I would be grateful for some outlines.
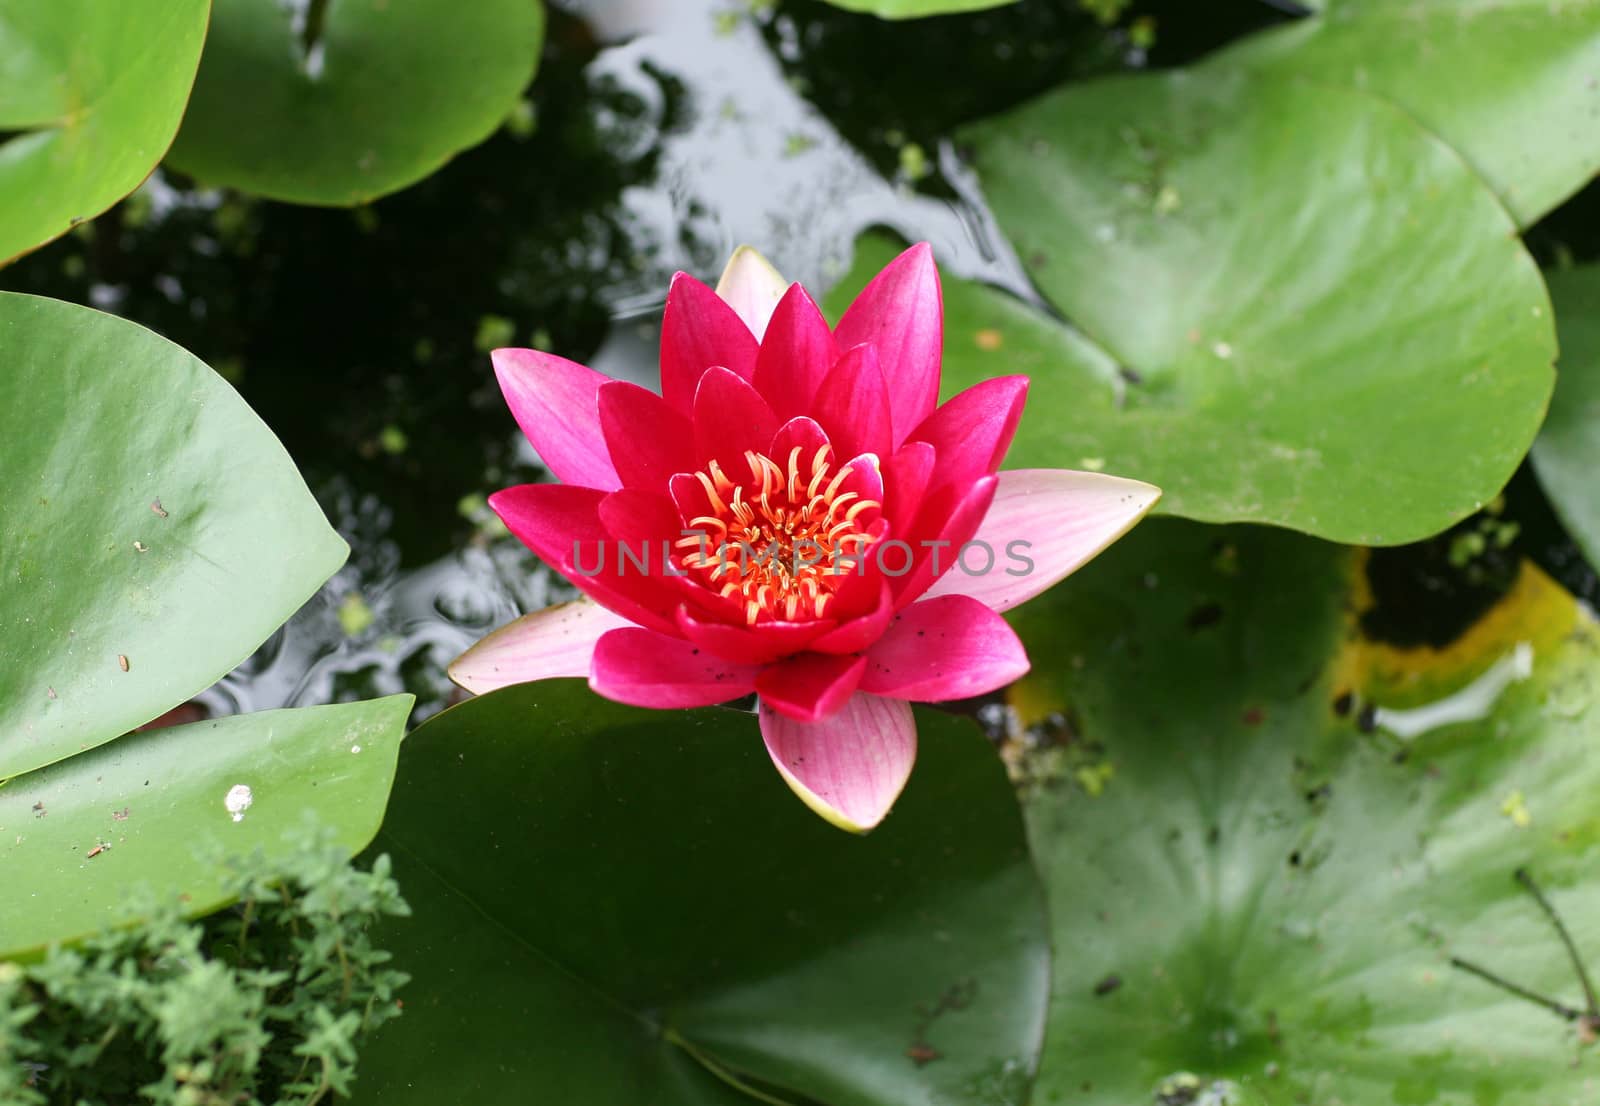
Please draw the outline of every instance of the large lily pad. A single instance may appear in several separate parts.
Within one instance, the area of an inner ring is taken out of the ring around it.
[[[1524,227],[1530,225],[1600,173],[1600,139],[1596,136],[1600,105],[1600,0],[1496,0],[1487,3],[1456,0],[1328,0],[1322,15],[1256,36],[1217,57],[1214,64],[1251,66],[1372,91],[1401,106],[1458,150],[1496,191]]]
[[[1557,315],[1561,347],[1558,382],[1548,417],[1533,450],[1532,459],[1540,481],[1567,530],[1583,550],[1591,565],[1600,565],[1600,458],[1600,265],[1549,274],[1548,279]]]
[[[0,264],[60,236],[77,223],[95,216],[135,189],[155,167],[173,140],[195,77],[211,0],[53,0],[6,5],[0,12]]]
[[[292,851],[309,812],[352,854],[368,844],[381,821],[412,696],[400,695],[361,703],[267,712],[144,732],[0,785],[0,869],[5,872],[6,894],[0,897],[0,958],[34,954],[53,941],[71,940],[130,919],[130,912],[182,895],[186,910],[205,914],[226,902],[223,860],[262,851],[269,857]]]
[[[921,753],[907,792],[886,822],[865,839],[838,832],[796,802],[771,767],[750,715],[729,711],[647,712],[600,701],[578,682],[562,681],[508,688],[449,710],[409,737],[379,847],[391,853],[415,917],[390,926],[382,940],[413,973],[404,1018],[384,1030],[367,1049],[358,1099],[394,1106],[445,1101],[520,1104],[535,1087],[540,1098],[596,1106],[683,1106],[744,1101],[731,1087],[765,1087],[769,1102],[818,1101],[840,1106],[1024,1103],[1040,1037],[1048,969],[1042,905],[1014,800],[993,750],[967,720],[921,714]]]
[[[1102,467],[1163,486],[1165,511],[1203,520],[1268,522],[1343,541],[1390,545],[1435,533],[1494,497],[1533,441],[1553,383],[1554,328],[1541,278],[1497,199],[1449,148],[1377,97],[1289,80],[1215,71],[1140,75],[1071,86],[965,131],[993,209],[1048,302],[1079,329],[1074,334],[1051,318],[984,289],[949,281],[946,368],[952,387],[1036,363],[1033,391],[1010,464]],[[885,251],[868,247],[843,287],[852,292]]]
[[[0,515],[0,779],[38,768],[115,738],[195,695],[244,659],[331,575],[347,554],[278,441],[229,385],[190,354],[136,325],[83,307],[29,296],[0,294],[0,441],[4,443],[5,502]]]
[[[536,70],[543,34],[543,9],[537,0],[313,0],[286,5],[276,0],[218,0],[192,101],[170,158],[174,166],[204,181],[291,202],[336,206],[362,203],[417,182],[460,152],[486,139],[505,118]]]
[[[1508,595],[1462,632],[1404,649],[1363,635],[1359,627],[1393,623],[1372,611],[1363,554],[1256,528],[1211,529],[1172,521],[1142,527],[1118,549],[1015,617],[1040,667],[1013,692],[1020,715],[1071,741],[1022,757],[1034,780],[1028,811],[1031,841],[1048,888],[1056,952],[1049,1035],[1034,1100],[1124,1106],[1140,1103],[1426,1103],[1432,1106],[1537,1106],[1588,1100],[1600,1058],[1584,1053],[1578,1026],[1451,963],[1453,955],[1581,1010],[1582,988],[1555,929],[1515,873],[1524,868],[1565,918],[1586,957],[1600,957],[1596,741],[1600,741],[1600,632],[1569,595],[1528,565]]]

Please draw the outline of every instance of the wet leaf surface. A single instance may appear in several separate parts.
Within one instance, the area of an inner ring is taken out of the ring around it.
[[[146,731],[0,785],[0,868],[5,874],[6,893],[0,897],[0,958],[37,953],[49,942],[77,938],[134,918],[141,909],[180,898],[186,911],[202,915],[225,905],[226,861],[262,850],[269,858],[294,852],[308,817],[333,830],[332,840],[354,853],[370,842],[382,817],[412,696],[401,695],[362,703],[267,712]]]

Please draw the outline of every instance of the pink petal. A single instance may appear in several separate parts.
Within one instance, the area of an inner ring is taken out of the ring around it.
[[[730,479],[739,482],[750,479],[751,469],[744,456],[747,450],[765,451],[778,428],[778,421],[769,406],[749,382],[727,369],[716,367],[704,372],[695,395],[693,414],[695,452],[700,468],[716,459]]]
[[[929,443],[935,449],[938,461],[936,479],[939,484],[950,483],[965,484],[978,477],[996,472],[1012,441],[1024,406],[1029,380],[1024,376],[1011,376],[986,380],[958,394],[942,405],[910,433],[909,440]]]
[[[951,573],[964,545],[971,541],[988,513],[998,485],[998,476],[986,476],[967,486],[947,485],[925,501],[923,509],[906,540],[913,548],[912,569],[893,581],[897,605],[903,608],[927,591],[936,581]]]
[[[897,450],[884,466],[884,516],[889,520],[892,534],[907,529],[915,519],[935,470],[937,452],[929,443],[912,441],[907,443]]]
[[[960,594],[920,600],[899,612],[890,628],[867,652],[868,666],[860,684],[863,691],[915,701],[945,701],[982,695],[1015,681],[1031,667],[1020,639],[1002,617],[975,599]]]
[[[609,455],[622,485],[664,491],[671,476],[693,468],[692,430],[690,421],[653,392],[628,382],[612,381],[600,387],[598,395],[599,420]]]
[[[758,666],[733,664],[712,656],[689,643],[639,628],[613,629],[600,638],[594,650],[590,686],[604,697],[632,705],[663,709],[692,708],[725,702],[752,692]]]
[[[746,324],[756,339],[762,339],[776,306],[789,285],[773,266],[753,248],[742,245],[733,252],[716,286],[716,294],[727,303]]]
[[[588,599],[580,599],[529,613],[487,635],[452,662],[447,670],[450,680],[478,695],[512,684],[552,678],[589,676],[596,640],[607,631],[632,625],[629,621]]]
[[[513,416],[546,467],[563,483],[612,491],[621,484],[606,450],[600,427],[597,392],[610,379],[582,365],[536,350],[504,348],[492,351],[491,358],[499,384]]]
[[[785,420],[808,412],[819,387],[837,359],[837,351],[832,334],[823,315],[802,286],[795,284],[784,295],[773,315],[757,356],[752,383],[766,399],[779,419]]]
[[[684,638],[712,654],[748,664],[766,664],[801,652],[814,641],[834,629],[837,623],[829,618],[805,622],[769,621],[754,626],[734,624],[704,617],[681,606],[676,615],[678,628]]]
[[[1151,484],[1103,474],[1065,470],[1038,469],[1001,471],[994,500],[973,538],[995,551],[996,563],[992,571],[975,575],[957,566],[934,583],[928,596],[963,594],[977,599],[997,611],[1007,610],[1050,588],[1132,528],[1158,501],[1162,492]],[[980,567],[984,558],[973,556],[971,568]]]
[[[835,715],[818,722],[798,722],[761,703],[760,724],[768,751],[786,782],[811,809],[836,826],[857,833],[869,831],[885,817],[909,776],[916,752],[915,722],[908,703],[856,692]]]
[[[696,391],[703,373],[713,366],[722,366],[748,381],[753,373],[758,344],[748,325],[716,293],[694,278],[682,272],[675,275],[669,290],[662,323],[661,354],[662,393],[667,403],[686,417],[692,413]]]
[[[843,353],[820,385],[811,413],[834,444],[836,458],[872,453],[880,457],[888,455],[890,443],[890,400],[875,350],[871,346],[857,345]]]
[[[893,441],[896,446],[934,409],[939,389],[942,346],[942,301],[938,275],[929,244],[921,243],[911,246],[876,275],[846,311],[834,333],[841,349],[865,342],[875,346],[889,390],[893,424]]]
[[[762,704],[795,721],[816,722],[836,714],[855,691],[867,664],[866,657],[806,653],[766,667],[756,677],[756,689]]]

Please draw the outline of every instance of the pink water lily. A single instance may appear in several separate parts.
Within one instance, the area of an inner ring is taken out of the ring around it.
[[[497,492],[489,503],[516,536],[584,593],[584,599],[530,614],[484,639],[451,665],[451,677],[474,693],[528,680],[580,676],[607,698],[653,708],[697,708],[756,693],[765,745],[787,784],[824,819],[859,833],[881,822],[907,780],[917,749],[911,703],[959,700],[994,691],[1029,670],[1024,647],[1000,613],[1058,582],[1131,527],[1160,497],[1151,485],[1101,474],[1060,470],[998,471],[1022,414],[1028,378],[1010,375],[978,383],[939,406],[943,303],[931,250],[925,243],[908,249],[873,279],[832,329],[803,287],[788,284],[752,249],[736,251],[715,291],[682,272],[673,279],[661,328],[661,394],[540,351],[501,348],[492,358],[512,414],[560,484],[523,485]]]

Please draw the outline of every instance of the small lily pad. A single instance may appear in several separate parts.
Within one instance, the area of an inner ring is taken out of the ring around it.
[[[5,873],[7,893],[0,897],[0,958],[33,955],[50,943],[84,937],[104,927],[129,921],[140,906],[181,897],[186,911],[207,914],[226,902],[224,861],[261,850],[269,856],[291,851],[308,816],[332,830],[331,839],[354,854],[370,841],[381,820],[412,698],[402,694],[368,702],[266,712],[147,731],[13,780],[0,787],[0,867]]]
[[[170,158],[171,164],[207,183],[296,203],[337,206],[360,204],[417,182],[460,152],[483,141],[508,117],[535,72],[543,36],[543,7],[535,0],[310,0],[288,5],[272,0],[215,0],[215,11],[192,101]]]
[[[134,190],[153,170],[171,144],[195,78],[210,9],[210,0],[165,0],[159,3],[136,3],[125,0],[46,0],[7,5],[0,13],[0,245],[0,265],[67,232],[72,226],[93,218]]]

